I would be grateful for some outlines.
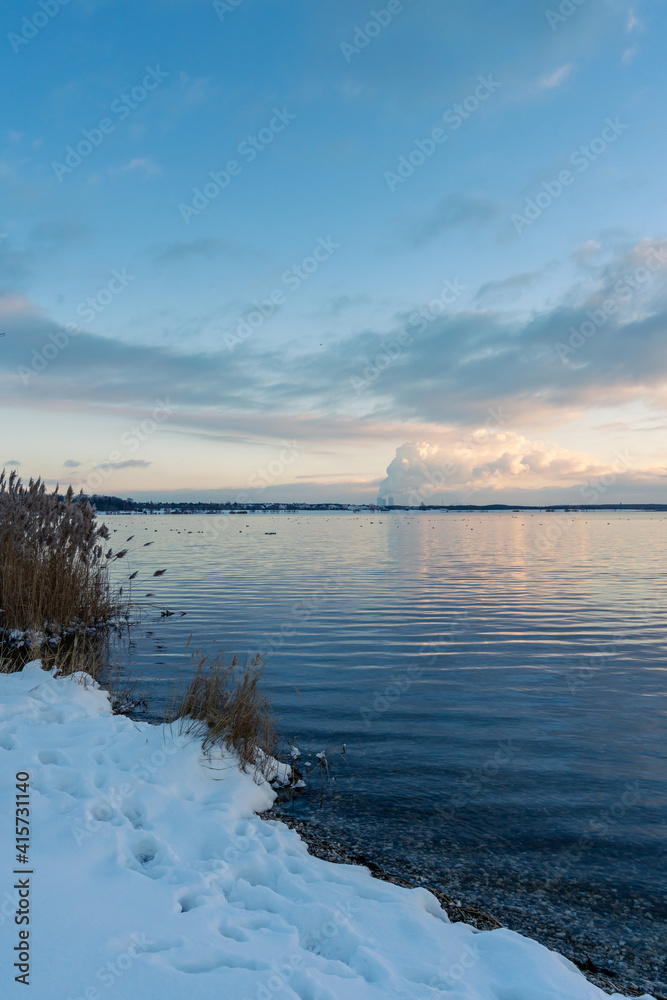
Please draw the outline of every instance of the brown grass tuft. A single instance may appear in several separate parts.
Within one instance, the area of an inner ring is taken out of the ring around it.
[[[235,654],[227,664],[221,654],[209,661],[209,657],[196,651],[191,659],[196,669],[185,693],[169,715],[168,722],[180,721],[180,731],[203,737],[203,751],[210,752],[216,745],[236,753],[243,768],[266,777],[271,777],[272,765],[269,758],[273,756],[277,740],[269,701],[260,689],[264,662],[260,654],[241,662]]]

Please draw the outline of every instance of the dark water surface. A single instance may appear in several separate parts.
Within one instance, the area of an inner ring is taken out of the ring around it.
[[[148,693],[150,712],[161,719],[168,683],[187,674],[184,651],[189,635],[200,649],[269,653],[266,675],[281,732],[314,752],[345,742],[348,754],[323,794],[309,793],[293,807],[294,812],[385,863],[478,901],[517,928],[536,934],[564,951],[580,949],[625,977],[666,988],[660,965],[667,936],[666,858],[667,754],[665,719],[667,704],[667,518],[661,513],[436,514],[414,513],[105,516],[116,548],[134,533],[127,571],[140,570],[136,598],[152,591],[158,604],[187,615],[162,618],[156,609],[132,632],[131,669]]]

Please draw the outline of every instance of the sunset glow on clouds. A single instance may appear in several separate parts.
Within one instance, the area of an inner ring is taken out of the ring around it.
[[[23,45],[6,40],[21,28],[25,7],[12,0],[1,13],[6,50],[2,71],[19,98],[3,107],[0,140],[0,388],[5,465],[17,461],[19,473],[125,495],[228,499],[260,489],[262,499],[373,501],[380,490],[453,502],[588,502],[603,476],[614,501],[664,501],[667,410],[667,260],[658,78],[666,16],[660,4],[585,3],[561,23],[525,0],[503,9],[487,0],[443,6],[434,0],[407,5],[366,45],[344,54],[369,11],[353,0],[330,7],[247,0],[222,18],[210,2],[148,2],[131,7],[136,29],[128,33],[114,13],[119,4],[73,0]],[[496,81],[480,99],[479,77]]]

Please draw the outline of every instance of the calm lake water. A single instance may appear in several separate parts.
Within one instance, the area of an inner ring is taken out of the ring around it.
[[[618,942],[618,962],[664,984],[655,950],[656,933],[667,940],[665,854],[667,787],[665,720],[667,704],[667,518],[661,513],[569,513],[438,514],[414,512],[105,517],[116,548],[134,533],[124,571],[140,570],[133,594],[187,615],[162,618],[156,608],[133,630],[130,663],[148,695],[150,715],[161,718],[169,682],[187,677],[186,641],[209,651],[268,652],[266,678],[281,732],[313,752],[345,743],[347,750],[321,800],[318,787],[295,804],[292,810],[375,860],[481,903],[515,927],[535,933],[540,917],[527,924],[521,914],[551,910],[543,920],[545,941],[599,956],[603,938]]]

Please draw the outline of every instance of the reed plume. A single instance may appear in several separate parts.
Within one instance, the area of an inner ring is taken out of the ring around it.
[[[70,485],[65,496],[59,496],[57,490],[49,493],[40,477],[24,486],[14,470],[7,478],[4,469],[0,476],[0,631],[12,630],[61,633],[67,629],[97,626],[110,621],[119,610],[119,599],[112,593],[108,576],[108,565],[114,554],[104,546],[110,536],[107,527],[97,522],[95,510],[81,493],[77,496]]]

